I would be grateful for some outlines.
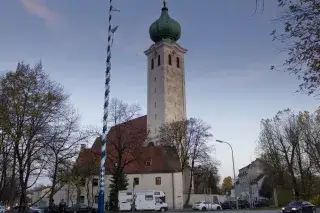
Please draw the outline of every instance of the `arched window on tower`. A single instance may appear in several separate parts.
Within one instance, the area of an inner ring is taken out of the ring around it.
[[[168,56],[168,64],[171,65],[172,65],[172,58],[170,54]]]
[[[176,58],[177,68],[180,68],[180,61],[179,57]]]
[[[154,68],[154,59],[152,57],[151,62],[151,70],[155,69]]]
[[[160,55],[158,55],[158,65],[159,67],[161,63],[160,59]]]

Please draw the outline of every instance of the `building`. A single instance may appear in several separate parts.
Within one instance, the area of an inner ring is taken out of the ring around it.
[[[184,182],[188,178],[183,178],[183,174],[188,174],[187,172],[182,173],[181,165],[178,153],[174,147],[164,146],[156,146],[159,144],[158,131],[160,126],[167,122],[181,120],[186,118],[185,84],[184,61],[184,56],[187,51],[177,43],[181,35],[181,28],[179,23],[171,18],[168,13],[168,9],[164,1],[161,11],[161,15],[159,19],[152,23],[149,29],[150,38],[154,43],[144,52],[147,57],[147,83],[148,87],[147,98],[147,115],[113,126],[108,133],[106,169],[105,188],[105,201],[108,201],[110,180],[111,177],[110,172],[113,168],[113,158],[118,155],[115,145],[120,133],[125,139],[121,143],[129,147],[123,157],[125,165],[124,172],[127,176],[129,180],[129,189],[132,189],[134,180],[137,182],[136,189],[151,189],[164,191],[166,195],[166,202],[170,208],[180,209],[183,208],[183,197],[184,187],[190,186]],[[78,200],[82,203],[97,207],[98,195],[98,184],[100,161],[101,142],[98,138],[91,148],[82,148],[76,164],[83,171],[91,172],[78,190],[74,185],[64,186],[59,195],[55,200],[56,205],[62,199],[66,200],[68,205],[72,205]]]
[[[144,142],[147,138],[147,116],[143,116],[112,127],[108,133],[107,154],[106,168],[105,187],[105,201],[107,201],[109,196],[109,188],[111,177],[110,172],[113,168],[112,156],[116,155],[113,147],[120,130],[126,131],[119,133],[127,136],[125,141],[128,145],[128,149],[122,157],[129,163],[125,165],[124,172],[127,176],[129,181],[128,189],[132,189],[134,179],[137,184],[134,189],[151,189],[164,191],[166,195],[166,201],[170,208],[174,208],[178,209],[183,208],[183,190],[182,173],[180,161],[177,151],[174,147],[164,146],[153,146],[155,145],[143,146]],[[77,172],[86,172],[87,176],[86,181],[79,187],[79,191],[74,185],[68,185],[64,187],[59,191],[59,195],[55,196],[55,203],[58,204],[62,198],[71,206],[76,203],[77,199],[82,203],[95,207],[97,207],[100,159],[101,142],[99,137],[94,143],[91,148],[83,148],[80,152],[76,164],[78,168]],[[133,159],[134,155],[138,158]]]
[[[177,42],[181,35],[181,28],[179,23],[171,18],[168,13],[168,9],[165,2],[159,19],[152,23],[149,29],[150,38],[154,43],[144,52],[147,57],[147,81],[148,86],[147,99],[147,123],[149,131],[149,136],[152,142],[158,143],[158,131],[160,126],[167,122],[185,119],[186,115],[185,81],[184,61],[184,57],[187,50],[180,46]]]
[[[263,162],[261,159],[257,158],[256,160],[252,162],[248,165],[244,167],[239,170],[238,179],[234,187],[235,191],[235,196],[236,196],[242,199],[247,199],[245,200],[251,201],[255,200],[259,198],[259,190],[261,186],[262,182],[264,178],[264,171]]]

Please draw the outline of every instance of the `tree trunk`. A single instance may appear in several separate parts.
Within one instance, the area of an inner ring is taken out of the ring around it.
[[[186,200],[185,205],[189,205],[189,203],[191,195],[192,188],[193,176],[194,165],[194,161],[193,159],[190,171],[190,181],[188,189],[187,199]]]
[[[56,184],[57,176],[58,165],[57,156],[56,157],[55,166],[52,180],[52,184],[49,197],[49,210],[52,210],[54,203],[53,197],[55,193]]]
[[[279,206],[278,202],[277,191],[276,187],[273,187],[273,194],[274,206],[277,207]]]
[[[11,193],[9,201],[9,206],[13,207],[16,196],[16,192],[17,194],[18,187],[16,183],[17,179],[16,181],[16,167],[17,161],[16,154],[14,151],[13,158],[12,172],[11,176],[10,185],[11,190],[14,189],[14,193]],[[10,212],[12,209],[11,207],[11,209]]]

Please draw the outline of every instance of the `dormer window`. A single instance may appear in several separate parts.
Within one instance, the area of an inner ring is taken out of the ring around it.
[[[177,68],[180,68],[180,60],[178,56],[176,59]]]
[[[152,57],[151,62],[151,70],[155,69],[154,68],[154,59]]]
[[[151,166],[152,164],[152,160],[150,160],[152,159],[148,160],[145,162],[145,166]]]
[[[168,64],[171,65],[172,65],[172,58],[170,54],[168,56]]]
[[[159,67],[161,63],[160,59],[160,55],[158,55],[158,65]]]

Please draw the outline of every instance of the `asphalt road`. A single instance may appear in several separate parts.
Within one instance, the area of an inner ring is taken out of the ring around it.
[[[237,210],[239,211],[232,210],[228,210],[218,211],[221,213],[281,213],[281,212],[280,208],[279,210],[268,210],[264,209],[258,210],[253,209],[251,210]],[[188,211],[183,211],[183,213],[195,213],[195,211],[191,211],[192,210]],[[217,211],[207,211],[205,212],[212,213],[217,213]],[[317,213],[320,213],[320,208],[317,208]],[[169,213],[171,213],[170,209],[168,212]]]

